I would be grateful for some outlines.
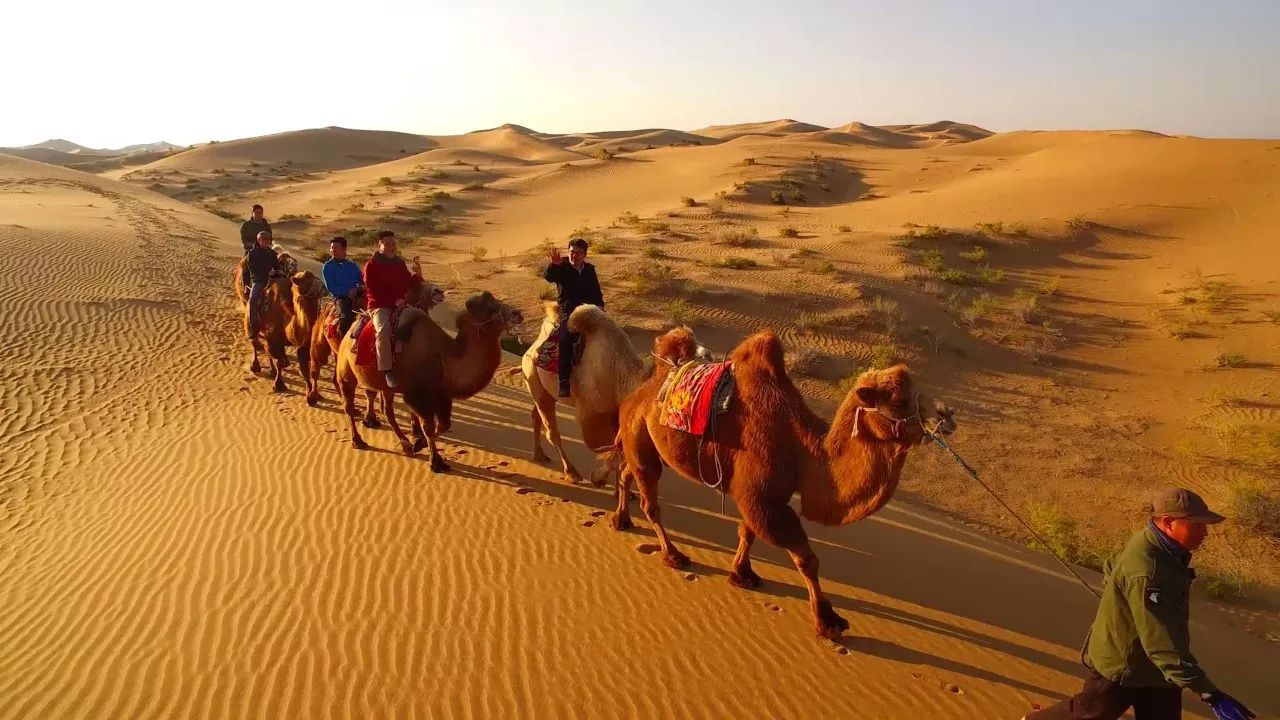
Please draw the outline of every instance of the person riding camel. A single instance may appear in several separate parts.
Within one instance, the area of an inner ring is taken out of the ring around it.
[[[571,397],[570,384],[575,338],[568,330],[567,321],[570,314],[580,305],[593,304],[603,309],[605,304],[594,265],[585,262],[589,246],[585,239],[576,237],[569,242],[569,255],[567,259],[562,256],[558,248],[552,248],[550,255],[550,262],[544,274],[544,279],[557,285],[559,356],[559,398]]]
[[[281,272],[277,253],[272,247],[272,241],[270,231],[258,231],[255,245],[246,253],[245,274],[249,277],[246,314],[246,331],[249,339],[255,338],[259,330],[262,295],[269,281]]]
[[[397,388],[397,381],[392,372],[394,329],[391,324],[395,310],[406,305],[406,297],[413,280],[421,280],[421,273],[415,259],[415,272],[411,273],[403,259],[397,255],[397,244],[394,231],[382,230],[377,233],[378,249],[364,265],[363,274],[367,305],[376,333],[376,346],[377,368],[383,374],[388,387]]]
[[[251,209],[251,217],[243,222],[240,227],[240,237],[244,253],[246,257],[256,244],[258,233],[266,231],[269,235],[272,231],[270,225],[263,216],[263,207],[258,204],[254,204]],[[245,287],[250,287],[250,277],[247,265],[242,275],[242,282]]]
[[[338,309],[338,331],[340,336],[345,334],[355,320],[355,299],[363,288],[363,274],[360,267],[347,258],[347,240],[341,236],[335,236],[330,243],[330,258],[322,265],[322,277],[327,290],[333,299]]]

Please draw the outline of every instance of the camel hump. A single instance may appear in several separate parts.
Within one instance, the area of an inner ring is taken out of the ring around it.
[[[554,301],[544,301],[544,318],[554,324],[558,324],[559,314],[558,303]]]
[[[741,342],[729,355],[728,359],[743,369],[756,368],[772,376],[781,377],[786,376],[785,367],[784,350],[781,342],[771,330],[765,330],[756,333]]]
[[[611,322],[603,310],[599,306],[587,304],[574,309],[567,321],[568,328],[570,332],[582,334],[590,334],[604,325]]]

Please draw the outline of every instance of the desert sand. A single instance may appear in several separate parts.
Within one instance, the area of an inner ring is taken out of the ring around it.
[[[405,458],[388,430],[365,433],[374,450],[355,452],[330,384],[319,409],[305,406],[295,363],[284,395],[244,370],[248,353],[227,279],[240,247],[233,218],[258,201],[307,269],[335,232],[353,238],[353,255],[368,254],[367,229],[393,227],[452,296],[434,315],[444,324],[469,293],[485,288],[525,311],[527,341],[536,331],[545,243],[588,235],[612,312],[642,348],[671,320],[688,321],[717,353],[759,327],[772,326],[787,343],[797,383],[827,418],[847,376],[890,358],[907,360],[931,392],[960,410],[955,446],[1015,508],[1064,533],[1081,559],[1141,524],[1140,503],[1152,487],[1186,484],[1227,508],[1239,483],[1275,481],[1267,434],[1280,426],[1280,302],[1274,229],[1280,222],[1280,141],[1198,140],[1135,131],[990,133],[961,123],[826,128],[785,119],[688,131],[650,129],[555,135],[513,125],[453,137],[326,128],[206,145],[145,164],[88,172],[0,154],[0,229],[9,247],[0,264],[6,345],[0,485],[0,718],[677,717],[1011,718],[1076,691],[1082,672],[1077,657],[1095,602],[980,489],[934,448],[916,451],[895,501],[874,517],[844,529],[807,526],[821,560],[824,590],[853,627],[840,644],[814,639],[802,582],[784,553],[757,542],[762,589],[744,593],[724,580],[736,543],[734,514],[711,490],[671,477],[662,483],[666,524],[695,562],[690,573],[668,570],[651,554],[647,522],[624,534],[609,529],[610,491],[560,483],[557,463],[530,463],[529,400],[511,355],[487,391],[459,405],[443,450],[456,472],[432,476],[423,457]],[[1275,538],[1233,521],[1208,542],[1196,563],[1228,589],[1226,601],[1196,597],[1195,649],[1214,678],[1265,717],[1280,717],[1275,599],[1280,563]],[[559,419],[579,468],[593,465],[568,411]]]

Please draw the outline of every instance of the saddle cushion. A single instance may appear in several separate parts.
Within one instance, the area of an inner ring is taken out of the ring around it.
[[[542,343],[535,357],[535,367],[554,374],[559,373],[560,332],[567,332],[562,330],[558,330],[550,334],[547,340]],[[585,343],[579,334],[574,345],[574,358],[573,363],[576,367],[581,360]]]
[[[351,331],[356,340],[356,350],[355,363],[359,366],[375,367],[377,363],[376,344],[377,340],[376,329],[370,317],[362,314],[353,325]],[[403,308],[396,308],[392,313],[390,320],[390,326],[398,329]],[[393,356],[398,355],[402,344],[393,340],[392,345]]]
[[[719,363],[687,363],[669,373],[659,393],[660,413],[660,425],[700,437],[714,430],[715,418],[728,411],[733,393],[734,383],[731,362]]]

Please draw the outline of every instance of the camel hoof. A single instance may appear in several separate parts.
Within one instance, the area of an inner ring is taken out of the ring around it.
[[[598,488],[606,486],[610,471],[608,467],[598,467],[593,469],[590,475],[590,482],[593,486]]]
[[[413,453],[420,451],[426,447],[428,443],[426,438],[422,436],[417,436],[414,441],[412,445],[412,449]]]
[[[431,463],[431,471],[437,473],[446,473],[451,471],[452,467],[445,461],[439,455],[433,457]]]
[[[368,444],[361,438],[357,436],[352,439],[351,443],[353,448],[357,450],[364,450],[369,448]]]
[[[763,582],[759,576],[751,570],[744,570],[740,572],[734,572],[730,574],[728,579],[731,585],[744,590],[757,590]]]
[[[286,391],[287,387],[285,383],[282,378],[277,378],[273,385],[273,391],[278,393]]]
[[[550,458],[546,454],[540,450],[538,450],[533,453],[532,457],[532,461],[538,463],[542,463],[549,462]]]
[[[850,626],[848,621],[833,610],[829,603],[825,603],[820,607],[817,620],[816,631],[819,636],[831,640],[836,640],[840,638],[844,631],[848,630]]]
[[[616,513],[611,517],[611,526],[617,531],[623,531],[631,529],[634,527],[633,521],[629,515],[624,515]]]
[[[319,402],[319,393],[308,393],[306,398],[306,402],[308,406],[313,407],[317,406]]]
[[[371,417],[365,417],[362,421],[363,426],[367,428],[373,429],[377,429],[381,427],[381,422],[377,418]]]
[[[405,442],[406,443],[401,443],[402,452],[408,456],[414,456],[419,448],[414,444]]]
[[[668,567],[674,569],[683,569],[689,567],[691,563],[690,558],[684,554],[674,549],[663,557],[664,564]]]
[[[248,369],[250,373],[257,374],[261,372],[261,366],[259,362],[255,362],[248,364]]]

